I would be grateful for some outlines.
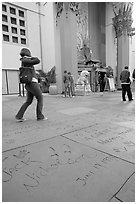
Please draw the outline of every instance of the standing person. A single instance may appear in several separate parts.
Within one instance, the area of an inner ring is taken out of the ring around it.
[[[69,77],[67,72],[65,69],[63,77],[64,89],[64,96],[67,97],[67,93],[68,93],[70,97],[70,92],[69,81]]]
[[[75,97],[75,84],[73,74],[72,76],[71,72],[68,72],[69,80],[70,96],[73,97]]]
[[[121,72],[120,77],[122,89],[122,97],[123,101],[126,101],[126,98],[125,97],[127,92],[128,100],[130,101],[134,100],[132,98],[132,94],[130,86],[131,82],[130,81],[130,73],[128,69],[128,66],[125,66],[124,70]]]
[[[135,70],[134,68],[132,75],[132,80],[131,89],[134,93],[135,91]]]
[[[38,81],[37,76],[35,71],[34,66],[35,65],[40,63],[40,60],[36,57],[32,57],[31,54],[30,50],[26,48],[23,48],[20,53],[21,57],[20,59],[21,61],[21,66],[25,68],[26,67],[31,67],[33,71],[32,72],[33,77],[32,78],[32,82],[25,84],[25,87],[27,91],[27,98],[25,103],[23,104],[18,112],[15,117],[18,122],[23,122],[25,119],[23,117],[24,114],[29,105],[31,105],[32,102],[34,97],[35,96],[37,100],[36,114],[37,118],[38,121],[46,119],[42,113],[43,103],[43,99],[42,92],[38,83]]]
[[[135,80],[135,70],[134,68],[132,75],[132,78],[134,82]]]
[[[104,81],[105,73],[103,72],[99,72],[99,79],[98,79],[100,86],[100,92],[102,96],[104,91],[105,85],[105,79]]]

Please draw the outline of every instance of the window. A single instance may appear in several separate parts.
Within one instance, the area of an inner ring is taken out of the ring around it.
[[[15,9],[11,7],[10,8],[10,13],[16,15],[16,9]]]
[[[19,11],[19,15],[20,17],[24,17],[24,12],[20,10]]]
[[[25,21],[21,20],[19,20],[20,26],[26,27],[25,26]]]
[[[2,15],[2,21],[7,22],[8,22],[8,19],[6,15]]]
[[[12,42],[14,43],[18,43],[18,37],[16,37],[12,36]]]
[[[21,29],[20,30],[20,35],[24,35],[25,37],[25,30]]]
[[[11,23],[16,25],[17,24],[16,19],[16,18],[11,17]]]
[[[11,27],[12,33],[17,34],[17,28],[15,27]]]
[[[7,8],[6,5],[2,4],[2,11],[7,12]]]
[[[21,7],[15,6],[12,2],[12,4],[7,2],[3,2],[2,5],[2,28],[3,42],[6,42],[22,45],[20,44],[27,45],[28,40],[27,39],[27,35],[26,18],[26,12],[25,10],[20,8]]]
[[[3,39],[4,41],[8,41],[9,43],[9,35],[7,35],[3,34]]]
[[[2,31],[8,32],[9,30],[7,25],[2,25]]]
[[[21,38],[21,44],[26,44],[26,39],[25,38]]]

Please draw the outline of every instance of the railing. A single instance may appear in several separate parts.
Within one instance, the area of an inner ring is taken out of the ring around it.
[[[23,85],[19,83],[19,79],[18,74],[19,74],[19,70],[15,69],[2,69],[2,95],[7,95],[18,94],[20,96],[25,95],[25,92],[24,85]]]

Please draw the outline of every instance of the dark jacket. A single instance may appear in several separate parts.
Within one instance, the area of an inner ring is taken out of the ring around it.
[[[36,57],[31,57],[25,56],[20,59],[21,61],[21,66],[25,68],[26,67],[31,67],[32,68],[32,72],[33,78],[34,76],[37,80],[37,76],[35,72],[34,65],[41,63],[40,62],[40,60]]]
[[[121,84],[129,84],[130,82],[130,72],[129,71],[125,69],[125,70],[122,71],[120,75]]]
[[[69,82],[69,78],[68,74],[64,74],[63,78],[63,82],[66,84],[70,83]]]
[[[135,81],[135,69],[134,68],[132,75],[132,77]]]

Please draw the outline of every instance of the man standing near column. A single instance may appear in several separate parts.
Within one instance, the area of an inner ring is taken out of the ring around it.
[[[121,72],[120,77],[122,89],[122,97],[123,101],[126,101],[126,98],[125,97],[127,92],[128,100],[130,101],[134,100],[132,98],[132,94],[130,86],[131,83],[130,78],[130,73],[128,69],[128,66],[125,66],[124,70]]]

